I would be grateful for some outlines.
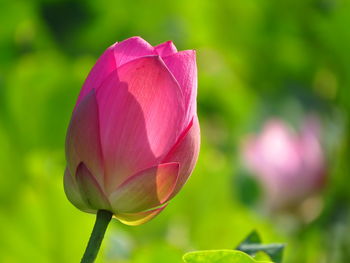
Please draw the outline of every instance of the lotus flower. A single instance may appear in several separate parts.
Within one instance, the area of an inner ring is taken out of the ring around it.
[[[81,90],[68,128],[66,140],[66,152],[67,166],[64,179],[65,192],[71,203],[84,212],[95,213],[99,210],[111,211],[118,220],[129,225],[138,225],[146,222],[162,211],[183,186],[193,170],[198,157],[200,133],[196,110],[197,74],[195,50],[178,51],[171,41],[153,47],[140,37],[133,37],[119,43],[115,43],[104,52],[90,72]]]
[[[246,167],[258,178],[265,190],[268,204],[274,209],[285,208],[296,205],[306,198],[314,193],[321,188],[326,173],[324,153],[320,141],[320,125],[318,119],[314,116],[308,116],[305,120],[300,132],[296,134],[284,121],[277,119],[269,120],[265,125],[262,132],[258,135],[249,136],[244,142],[242,147],[243,157]]]

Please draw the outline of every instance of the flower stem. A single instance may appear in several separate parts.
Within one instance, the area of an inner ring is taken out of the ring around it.
[[[111,212],[104,210],[98,210],[94,227],[92,232],[86,249],[82,259],[80,263],[91,263],[95,261],[97,255],[99,250],[107,228],[109,223],[111,220],[113,214]]]

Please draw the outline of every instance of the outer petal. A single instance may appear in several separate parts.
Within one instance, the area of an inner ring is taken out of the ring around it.
[[[173,191],[178,178],[179,167],[179,163],[167,163],[144,170],[126,180],[116,191],[111,194],[110,199],[114,213],[116,214],[123,213],[132,213],[147,210],[158,206],[164,203],[169,197]]]
[[[103,181],[103,171],[102,152],[100,142],[98,108],[94,90],[92,90],[82,101],[77,107],[73,115],[67,132],[66,143],[66,155],[68,166],[70,172],[74,177],[77,167],[83,161],[91,172],[102,185]]]
[[[143,224],[149,221],[159,214],[162,210],[163,211],[167,204],[164,205],[158,208],[150,210],[137,213],[124,213],[115,215],[116,218],[123,223],[127,225],[134,226]]]
[[[172,41],[168,41],[163,43],[155,47],[155,49],[159,56],[163,57],[171,55],[177,53],[177,51],[176,47],[173,43]]]
[[[94,177],[87,168],[84,163],[80,163],[77,169],[76,176],[77,185],[80,191],[82,198],[87,205],[92,209],[97,210],[101,209],[110,210],[109,202],[99,184]]]
[[[196,113],[196,107],[197,85],[197,73],[196,58],[196,54],[194,50],[188,50],[179,52],[167,57],[163,58],[165,63],[177,80],[182,90],[184,96],[186,112],[186,125],[191,121],[193,117]]]
[[[91,92],[92,89],[97,89],[102,83],[109,74],[116,69],[116,65],[114,53],[114,49],[116,44],[115,44],[111,46],[101,55],[101,56],[91,70],[88,76],[85,81],[81,90],[77,101],[77,105],[81,102],[84,97]]]
[[[199,124],[197,116],[195,116],[182,136],[181,136],[176,144],[164,159],[163,162],[176,162],[180,163],[180,167],[179,176],[176,186],[173,192],[170,197],[171,198],[178,193],[178,192],[186,182],[193,170],[197,161],[199,152],[200,144],[200,131]]]
[[[64,189],[67,197],[70,202],[79,209],[86,212],[92,212],[94,211],[90,208],[88,206],[83,199],[80,193],[80,191],[76,182],[76,181],[71,175],[68,168],[66,168],[64,175]]]
[[[139,37],[133,37],[128,39],[127,39],[117,44],[114,49],[115,60],[116,62],[116,66],[119,67],[124,64],[135,59],[146,56],[155,55],[157,54],[155,50],[148,42],[143,39]]]
[[[157,54],[153,47],[146,41],[139,37],[133,37],[123,41],[119,43],[116,43],[111,46],[102,54],[93,67],[84,83],[80,93],[77,102],[77,106],[85,96],[93,89],[98,89],[107,76],[118,67],[130,61],[144,56],[153,55]]]
[[[159,57],[152,56],[138,59],[124,65],[109,77],[97,93],[99,108],[101,139],[105,168],[107,176],[109,190],[113,190],[129,176],[148,167],[158,164],[175,143],[182,130],[184,115],[183,97],[178,84]]]

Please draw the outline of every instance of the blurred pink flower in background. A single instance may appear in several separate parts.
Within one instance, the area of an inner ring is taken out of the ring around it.
[[[148,221],[165,208],[169,201],[183,186],[193,170],[198,157],[200,133],[196,110],[197,78],[196,56],[194,50],[178,51],[173,43],[169,41],[154,47],[140,37],[133,37],[111,46],[104,52],[90,72],[80,92],[67,133],[66,144],[67,169],[65,173],[64,182],[67,197],[76,207],[84,211],[94,213],[98,210],[107,210],[112,212],[116,218],[126,224],[137,225]]]
[[[278,119],[271,119],[266,122],[260,134],[247,136],[242,144],[242,155],[245,166],[261,183],[265,191],[266,200],[272,209],[291,207],[299,204],[322,187],[324,182],[326,171],[324,154],[320,140],[320,124],[317,116],[308,116],[304,120],[299,132],[295,132],[289,125],[282,120]]]

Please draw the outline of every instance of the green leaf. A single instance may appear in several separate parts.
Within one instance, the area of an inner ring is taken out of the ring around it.
[[[205,251],[198,251],[186,253],[183,258],[186,263],[273,263],[269,261],[257,261],[253,258],[246,254],[240,251],[234,250],[207,250]]]
[[[262,241],[258,233],[254,229],[245,239],[240,243],[236,249],[243,252],[248,254],[249,255],[254,256],[259,252],[263,252],[267,254],[275,263],[282,263],[283,253],[283,252],[285,245],[283,244],[262,244],[261,245]]]
[[[266,253],[262,251],[260,251],[256,253],[254,257],[255,260],[262,261],[271,261],[271,260],[270,256]]]
[[[274,262],[276,263],[280,263],[282,262],[283,254],[283,250],[285,246],[284,244],[265,244],[267,245],[259,244],[243,244],[239,246],[239,250],[244,252],[250,255],[255,255],[257,252],[262,251],[269,255]]]
[[[260,237],[260,236],[256,230],[253,230],[239,245],[237,248],[238,250],[242,250],[238,248],[242,245],[249,244],[261,244],[262,242],[261,238]]]

